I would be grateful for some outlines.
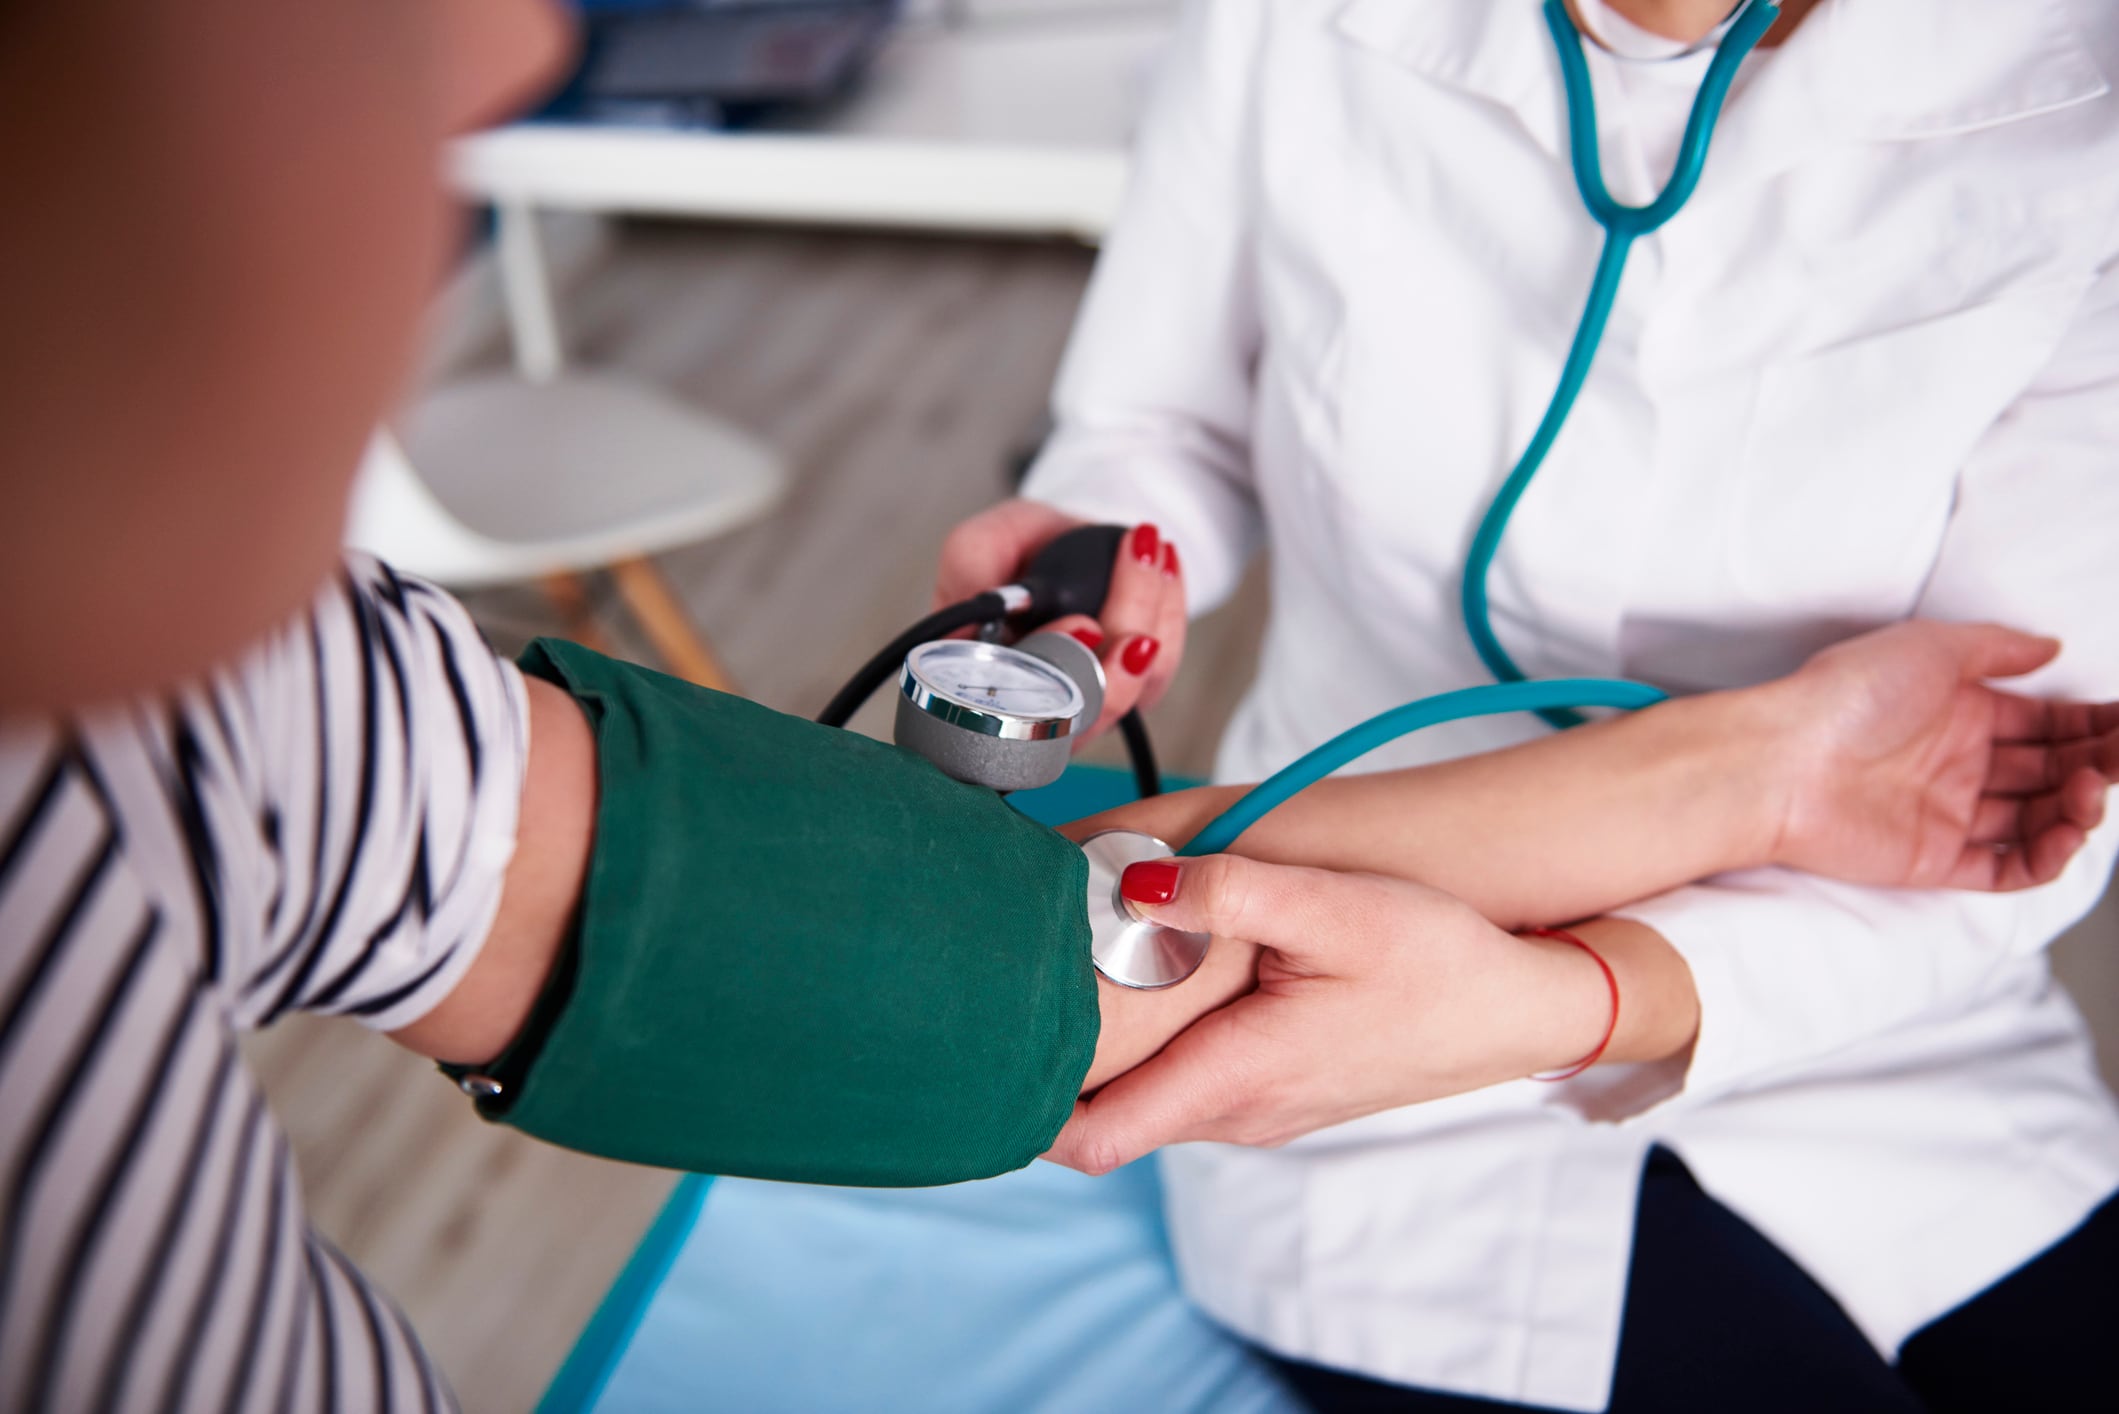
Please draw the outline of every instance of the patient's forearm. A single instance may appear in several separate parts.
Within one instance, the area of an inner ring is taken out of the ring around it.
[[[1500,751],[1427,766],[1321,781],[1262,819],[1242,836],[1233,851],[1261,860],[1410,877],[1455,894],[1506,928],[1580,919],[1718,872],[1770,862],[1784,788],[1775,771],[1776,730],[1766,703],[1745,692],[1728,692],[1681,700]],[[1076,838],[1108,825],[1142,829],[1179,846],[1242,792],[1241,787],[1208,787],[1138,803],[1070,826]]]
[[[1197,972],[1180,984],[1153,992],[1121,987],[1099,977],[1097,985],[1101,1022],[1094,1061],[1081,1089],[1086,1094],[1151,1057],[1191,1022],[1255,988],[1258,947],[1246,941],[1217,937]]]

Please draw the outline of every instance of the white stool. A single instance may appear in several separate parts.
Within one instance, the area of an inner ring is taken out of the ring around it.
[[[346,542],[405,570],[457,589],[526,581],[539,581],[577,640],[603,646],[587,611],[582,573],[608,568],[625,603],[672,672],[703,685],[730,691],[729,678],[648,556],[746,526],[773,508],[785,482],[775,457],[748,435],[635,385],[574,374],[536,383],[511,375],[486,375],[443,386],[400,418],[401,439],[378,433],[356,484]]]
[[[740,430],[640,384],[565,371],[556,307],[546,275],[535,213],[505,202],[498,209],[494,254],[515,347],[517,373],[473,376],[441,387],[399,417],[399,439],[379,432],[356,483],[346,542],[408,571],[458,589],[534,579],[540,583],[573,637],[594,648],[604,646],[588,610],[583,573],[606,568],[634,617],[670,670],[701,685],[732,691],[730,679],[649,557],[747,525],[769,512],[785,488],[784,470],[770,450]]]

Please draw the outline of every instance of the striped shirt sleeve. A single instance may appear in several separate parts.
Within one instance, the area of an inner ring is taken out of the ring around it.
[[[56,720],[0,720],[0,1410],[451,1409],[450,1392],[394,1304],[306,1224],[290,1150],[235,1046],[233,1031],[300,1009],[349,1014],[383,1030],[404,1025],[435,1005],[473,963],[496,910],[513,840],[527,744],[524,688],[448,596],[366,559],[349,560],[307,613],[235,665],[163,694]]]
[[[261,926],[229,938],[227,987],[237,1025],[265,1025],[292,1009],[349,1015],[381,1031],[405,1026],[433,1007],[471,966],[496,913],[513,842],[528,746],[524,683],[513,666],[493,656],[462,607],[442,591],[366,557],[351,557],[308,617],[258,652],[221,685],[263,745],[249,805],[258,816],[253,858],[220,860],[232,892],[248,892],[240,911]]]

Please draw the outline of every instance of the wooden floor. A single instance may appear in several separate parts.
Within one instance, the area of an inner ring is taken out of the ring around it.
[[[574,359],[624,370],[750,428],[786,457],[794,480],[789,500],[768,522],[661,562],[749,695],[786,710],[812,714],[858,661],[925,607],[934,555],[946,528],[1009,490],[1008,463],[1034,430],[1091,257],[1074,246],[640,225],[625,228],[564,302]],[[669,1176],[566,1154],[481,1124],[427,1065],[349,1024],[310,1021],[283,1026],[248,1046],[295,1145],[315,1221],[398,1297],[473,1412],[530,1409],[672,1183]],[[1263,603],[1256,583],[1195,632],[1177,692],[1151,718],[1168,769],[1200,774],[1252,662]],[[2063,964],[2108,1041],[2119,1040],[2119,915],[2106,911],[2063,948]],[[474,612],[503,651],[558,627],[536,593],[508,590],[470,596]],[[622,650],[653,660],[620,614],[602,613],[602,625]],[[503,351],[489,346],[467,362],[499,363]],[[856,725],[880,726],[878,703]]]

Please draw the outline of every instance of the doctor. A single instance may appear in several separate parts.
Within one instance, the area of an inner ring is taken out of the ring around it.
[[[1276,1355],[1320,1408],[1459,1408],[1472,1398],[1543,1408],[2060,1408],[2111,1388],[2119,1123],[2074,1008],[2049,979],[2043,948],[2095,901],[2119,844],[2107,825],[2056,884],[2011,898],[1901,893],[1760,870],[1685,888],[1584,926],[1649,930],[1685,958],[1700,1007],[1697,1037],[1659,1064],[1601,1068],[1558,1087],[1516,1083],[1332,1128],[1279,1151],[1190,1144],[1166,1155],[1172,1235],[1188,1291],[1206,1310]],[[2119,96],[2119,9],[2064,0],[1827,0],[1793,5],[1739,72],[1700,186],[1676,220],[1637,243],[1579,404],[1513,522],[1491,579],[1495,631],[1530,676],[1627,675],[1683,692],[1769,678],[1856,629],[1916,615],[2023,623],[2067,641],[2036,690],[2100,696],[2119,678]],[[997,582],[1038,543],[1079,519],[1149,522],[1132,547],[1169,574],[1163,596],[1107,612],[1116,709],[1153,697],[1179,668],[1183,611],[1220,603],[1256,550],[1271,546],[1272,614],[1260,672],[1222,746],[1220,776],[1254,780],[1362,718],[1418,696],[1490,680],[1458,617],[1457,586],[1473,528],[1549,399],[1602,243],[1571,174],[1560,72],[1535,0],[1216,0],[1191,5],[1144,129],[1129,199],[1101,260],[1055,394],[1061,424],[1025,495],[958,528],[945,551],[940,592]],[[1643,204],[1666,181],[1727,0],[1577,0],[1612,194]],[[1287,1015],[1274,1043],[1323,1061],[1227,1112],[1226,1077],[1164,1073],[1166,1105],[1087,1107],[1068,1136],[1072,1154],[1121,1158],[1172,1139],[1296,1130],[1329,1111],[1351,1015]],[[1532,719],[1484,718],[1423,733],[1363,763],[1372,769],[1490,748],[1547,730]],[[1247,931],[1300,930],[1300,919],[1257,897]],[[1178,885],[1173,917],[1214,922]]]

